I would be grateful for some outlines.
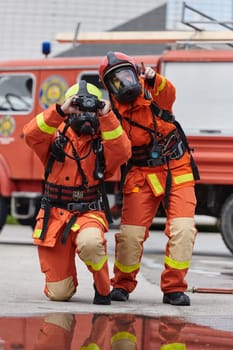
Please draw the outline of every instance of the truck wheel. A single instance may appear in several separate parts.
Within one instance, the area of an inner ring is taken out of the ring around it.
[[[0,196],[0,231],[1,231],[6,222],[6,219],[8,215],[8,202],[7,198],[6,198],[2,196]]]
[[[233,253],[233,194],[227,198],[222,207],[220,219],[220,225],[221,235],[224,242],[228,249]]]

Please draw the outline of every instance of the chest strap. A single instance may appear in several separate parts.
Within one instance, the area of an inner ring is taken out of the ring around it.
[[[192,150],[189,146],[187,138],[180,124],[175,119],[175,117],[170,111],[162,109],[153,101],[151,101],[150,107],[152,114],[154,126],[154,130],[146,127],[136,122],[131,120],[130,118],[121,116],[117,109],[113,105],[113,109],[118,118],[122,122],[123,118],[131,125],[142,129],[148,132],[152,142],[154,143],[152,146],[159,155],[156,159],[149,156],[146,149],[147,155],[145,158],[145,149],[146,145],[139,146],[137,150],[142,153],[139,157],[135,157],[134,151],[136,151],[136,147],[132,147],[132,152],[133,156],[128,163],[121,167],[121,174],[120,191],[122,191],[123,187],[127,174],[130,170],[132,166],[145,166],[152,167],[160,165],[167,163],[168,169],[166,181],[165,193],[164,200],[164,206],[166,210],[168,207],[169,199],[169,195],[171,187],[172,182],[172,178],[169,161],[172,159],[178,159],[182,157],[186,150],[190,153],[190,161],[193,174],[195,181],[200,179],[198,168],[192,156]],[[174,124],[176,128],[174,136],[178,139],[173,139],[174,143],[171,147],[166,147],[168,152],[163,152],[163,154],[160,153],[161,145],[159,140],[157,140],[157,136],[161,137],[162,135],[156,131],[156,122],[155,116],[167,122]]]
[[[76,214],[74,214],[70,219],[69,221],[65,227],[65,228],[62,234],[61,240],[62,244],[65,244],[67,240],[68,236],[72,226],[75,224],[76,220],[78,215]]]
[[[152,101],[150,106],[153,113],[158,117],[163,120],[167,122],[173,122],[175,120],[175,116],[169,111],[164,109],[162,109],[153,101]]]

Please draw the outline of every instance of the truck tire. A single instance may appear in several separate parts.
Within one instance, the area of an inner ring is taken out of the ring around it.
[[[6,221],[8,214],[8,199],[2,196],[0,196],[0,233],[2,229],[6,222]]]
[[[221,210],[220,221],[220,229],[222,238],[225,244],[229,250],[233,253],[233,194],[232,193],[226,200],[223,205]]]

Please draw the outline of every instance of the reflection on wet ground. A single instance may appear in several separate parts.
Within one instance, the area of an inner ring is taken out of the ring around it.
[[[4,317],[0,318],[0,350],[9,350],[11,349],[20,350],[100,350],[191,350],[211,349],[212,350],[227,350],[233,349],[233,332],[216,329],[203,325],[192,323],[183,318],[165,317],[152,317],[127,314],[78,314],[74,315],[69,313],[55,313],[40,317]]]

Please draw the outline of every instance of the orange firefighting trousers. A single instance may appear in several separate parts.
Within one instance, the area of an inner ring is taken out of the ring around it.
[[[38,253],[42,271],[45,275],[46,279],[45,287],[44,291],[47,297],[53,300],[69,300],[76,291],[78,283],[75,259],[77,253],[79,258],[85,263],[88,269],[92,274],[95,285],[98,291],[102,295],[108,295],[110,292],[110,286],[106,247],[106,240],[104,236],[104,227],[96,221],[87,218],[86,222],[81,225],[80,229],[76,232],[71,230],[64,245],[61,240],[62,229],[59,233],[54,247],[38,246]]]
[[[143,250],[143,243],[150,236],[148,232],[163,196],[155,197],[152,192],[146,181],[139,192],[124,193],[123,204],[120,232],[115,235],[116,246],[114,268],[114,276],[111,280],[111,283],[114,288],[122,288],[130,292],[134,290],[137,283],[136,276],[139,271]],[[196,200],[193,183],[182,187],[172,187],[169,198],[169,206],[167,211],[167,215],[165,233],[168,238],[164,260],[164,270],[161,276],[161,290],[165,293],[180,291],[185,291],[187,288],[185,277],[189,269],[196,232],[194,220],[194,215],[196,204]]]

